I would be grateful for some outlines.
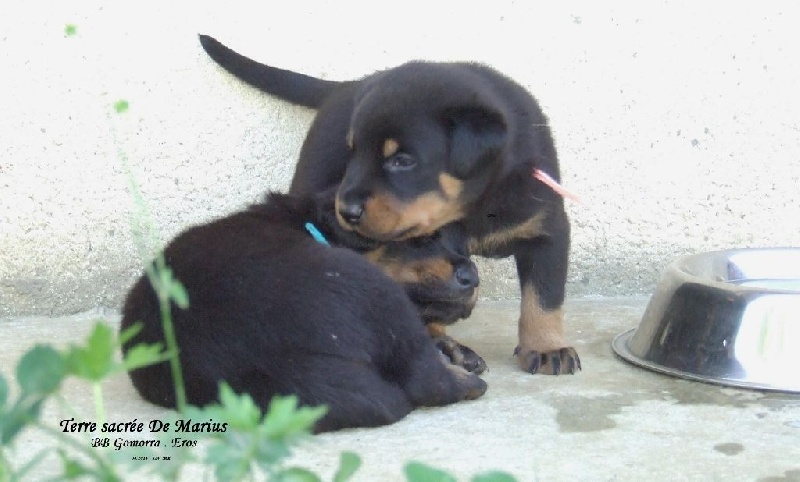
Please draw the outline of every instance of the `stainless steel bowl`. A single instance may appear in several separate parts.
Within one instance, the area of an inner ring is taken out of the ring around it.
[[[681,258],[668,266],[650,301],[639,326],[616,337],[612,344],[613,349],[621,358],[640,366],[679,377],[730,386],[800,393],[800,248],[771,248],[767,249],[739,249],[704,253]]]

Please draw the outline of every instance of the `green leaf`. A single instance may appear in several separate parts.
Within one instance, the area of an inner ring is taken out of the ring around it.
[[[410,462],[403,468],[408,482],[456,482],[456,479],[451,475],[444,471],[416,462]]]
[[[230,428],[234,430],[251,431],[255,430],[261,419],[261,412],[259,408],[248,394],[237,395],[226,383],[222,382],[220,386],[219,396],[220,400],[220,414],[229,424]]]
[[[46,395],[52,393],[59,387],[65,372],[64,359],[54,348],[48,345],[37,345],[24,354],[16,368],[17,379],[23,394],[41,394]]]
[[[67,480],[74,480],[86,475],[92,474],[92,471],[80,462],[78,460],[70,458],[63,449],[59,448],[58,453],[63,465],[63,468],[61,476]]]
[[[250,466],[250,460],[241,448],[236,446],[223,443],[217,443],[208,448],[204,462],[215,467],[214,472],[217,480],[225,481],[240,480],[251,473]]]
[[[74,36],[77,32],[77,27],[73,24],[67,24],[65,27],[64,32],[65,36]]]
[[[211,418],[218,422],[228,424],[228,432],[209,435],[217,440],[208,448],[204,462],[215,466],[215,474],[218,480],[237,480],[247,476],[257,467],[270,474],[276,468],[276,464],[291,454],[289,445],[294,438],[308,433],[309,429],[325,412],[325,408],[298,408],[297,397],[274,397],[266,414],[262,416],[261,411],[249,394],[237,394],[226,383],[221,382],[219,392],[220,403],[199,409],[191,407],[184,412],[184,416],[199,419]],[[280,472],[284,478],[275,480],[318,480],[318,478],[308,479],[309,474],[299,469]],[[353,457],[345,457],[343,472],[353,472],[359,461],[353,461]]]
[[[291,455],[290,445],[284,440],[276,440],[261,436],[257,433],[248,435],[248,440],[252,446],[253,460],[261,469],[262,471],[267,473],[271,472],[278,463]]]
[[[16,436],[27,426],[34,423],[38,418],[45,399],[43,395],[25,395],[9,412],[0,414],[0,445],[10,445]]]
[[[122,99],[117,101],[114,105],[114,107],[115,111],[119,114],[126,112],[129,108],[129,104],[127,100]]]
[[[141,332],[144,327],[144,325],[141,321],[137,321],[120,332],[118,339],[118,342],[120,346],[125,344],[132,339]]]
[[[327,411],[327,407],[323,406],[317,407],[302,407],[298,408],[298,400],[296,396],[289,396],[283,397],[277,396],[272,399],[267,413],[264,418],[263,427],[266,434],[271,437],[276,438],[285,438],[308,433],[312,430],[315,423],[324,416]]]
[[[121,476],[116,473],[116,468],[113,466],[103,464],[105,465],[99,465],[94,469],[92,473],[93,479],[99,482],[124,482]]]
[[[480,474],[473,477],[471,482],[517,482],[516,478],[505,472],[493,471]]]
[[[129,349],[125,355],[122,367],[128,371],[165,361],[169,358],[163,350],[163,345],[160,343],[152,344],[140,343]]]
[[[5,406],[8,399],[9,389],[8,384],[4,377],[0,373],[0,410]]]
[[[174,277],[172,269],[164,264],[163,259],[159,259],[154,263],[153,268],[155,276],[150,277],[154,289],[160,298],[165,296],[176,304],[179,308],[184,309],[188,308],[189,304],[189,296],[182,283]]]
[[[114,367],[114,354],[116,346],[111,328],[103,322],[97,322],[87,341],[86,346],[71,346],[67,353],[67,364],[69,372],[80,378],[96,382],[100,381],[110,373]]]
[[[321,482],[320,477],[307,469],[297,467],[293,467],[282,470],[271,477],[269,482]]]
[[[339,467],[334,477],[333,482],[345,482],[351,478],[360,467],[362,462],[359,456],[352,452],[341,452]]]
[[[185,309],[189,307],[189,298],[188,294],[183,285],[180,281],[176,279],[172,279],[169,287],[169,291],[170,297],[180,309]]]

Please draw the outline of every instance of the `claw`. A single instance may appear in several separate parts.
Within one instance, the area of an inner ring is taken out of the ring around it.
[[[572,374],[574,374],[576,366],[575,359],[570,357],[569,360],[567,371],[567,373]]]
[[[580,359],[576,351],[570,347],[566,347],[556,350],[543,353],[535,350],[525,351],[519,346],[514,351],[515,356],[519,357],[518,363],[522,369],[532,374],[540,373],[553,375],[566,374],[574,374],[582,369]]]
[[[487,370],[487,365],[484,359],[481,357],[473,350],[468,347],[458,344],[463,357],[462,366],[468,371],[477,375],[482,373]]]
[[[531,359],[531,363],[528,369],[528,371],[532,374],[534,374],[538,372],[540,367],[541,367],[542,362],[541,357],[537,355],[539,354],[533,353]]]
[[[561,370],[561,358],[557,356],[551,356],[552,364],[553,365],[552,370],[552,374],[556,375],[560,374]]]
[[[477,375],[483,373],[487,368],[486,361],[472,349],[459,343],[447,335],[434,337],[435,344],[442,354],[454,365],[462,367],[469,372]]]

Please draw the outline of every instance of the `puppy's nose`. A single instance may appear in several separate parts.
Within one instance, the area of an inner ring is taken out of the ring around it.
[[[345,221],[351,225],[355,225],[359,224],[364,212],[364,208],[363,204],[359,203],[341,203],[338,210],[340,215]]]
[[[456,281],[461,288],[466,289],[475,288],[479,286],[479,276],[475,265],[471,262],[467,263],[463,263],[457,267],[454,275]]]

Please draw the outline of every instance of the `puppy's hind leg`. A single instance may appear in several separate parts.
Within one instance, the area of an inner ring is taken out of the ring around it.
[[[314,430],[317,433],[357,427],[375,427],[393,423],[405,417],[414,408],[405,393],[395,382],[384,379],[377,367],[368,362],[347,359],[335,356],[319,356],[311,363],[302,368],[281,391],[297,394],[302,404],[308,406],[326,405],[328,409],[327,413],[317,424]]]
[[[317,425],[316,431],[321,432],[353,427],[374,427],[391,424],[405,417],[414,408],[405,393],[398,385],[382,378],[376,370],[364,367],[360,370],[351,370],[335,380],[331,380],[327,392],[329,398],[326,402],[328,413]]]

